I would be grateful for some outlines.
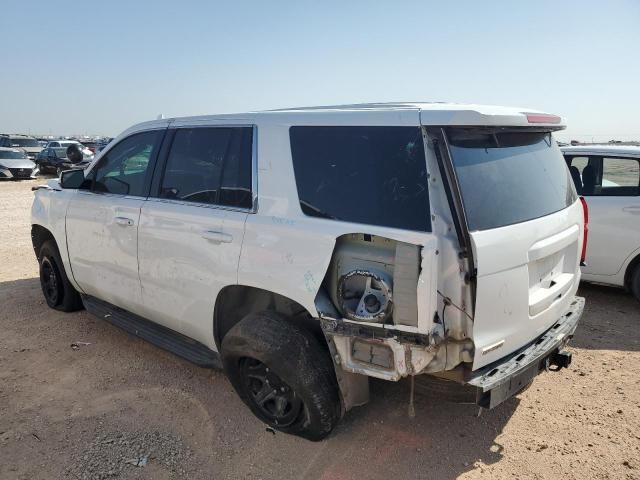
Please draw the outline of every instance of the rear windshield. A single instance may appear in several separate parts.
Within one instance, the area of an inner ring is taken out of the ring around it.
[[[560,150],[548,132],[509,132],[480,129],[449,129],[447,133],[452,158],[462,195],[470,231],[496,228],[535,219],[561,210],[572,204],[577,198],[574,186]]]
[[[29,138],[12,138],[11,140],[12,146],[25,147],[38,147],[40,146],[37,140]]]
[[[21,152],[8,150],[0,150],[0,159],[23,159],[27,158],[25,153]]]

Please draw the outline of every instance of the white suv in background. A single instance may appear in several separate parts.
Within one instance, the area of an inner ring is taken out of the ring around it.
[[[204,366],[223,367],[236,391],[256,416],[274,428],[314,440],[324,438],[348,409],[369,401],[368,377],[395,381],[427,373],[474,389],[479,406],[492,408],[526,387],[542,369],[567,367],[572,357],[562,349],[572,336],[585,303],[577,296],[585,215],[561,153],[550,133],[564,127],[558,116],[520,109],[472,105],[410,103],[335,106],[158,120],[133,126],[109,144],[86,170],[72,170],[36,190],[32,211],[32,237],[45,299],[52,308],[69,311],[83,307],[114,324]]]
[[[562,147],[562,150],[570,169],[578,193],[584,197],[588,206],[589,222],[588,240],[586,246],[586,264],[582,268],[584,280],[625,287],[640,301],[640,146],[585,145],[581,146]]]
[[[67,148],[72,145],[77,145],[80,150],[85,157],[89,158],[93,158],[94,154],[91,150],[84,145],[78,141],[72,140],[53,140],[49,141],[45,148]]]

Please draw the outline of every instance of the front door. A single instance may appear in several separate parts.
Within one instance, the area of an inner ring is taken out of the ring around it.
[[[150,198],[143,204],[139,230],[139,258],[144,316],[192,338],[214,349],[213,316],[216,297],[223,287],[237,283],[237,272],[246,218],[253,208],[252,171],[252,153],[253,127],[184,127],[169,131],[164,167],[158,169]]]
[[[73,276],[83,292],[133,312],[138,312],[141,304],[141,290],[138,272],[137,245],[138,228],[141,207],[148,192],[154,159],[164,132],[163,129],[134,134],[114,145],[88,174],[90,189],[78,191],[69,204],[66,217],[67,244]]]

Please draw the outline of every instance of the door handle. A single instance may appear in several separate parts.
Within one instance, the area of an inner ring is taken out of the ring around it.
[[[233,239],[233,235],[217,231],[209,230],[202,233],[202,237],[208,241],[215,243],[231,243]]]
[[[134,224],[134,220],[126,217],[122,217],[118,216],[119,217],[114,217],[114,220],[116,224],[126,226],[133,226]]]

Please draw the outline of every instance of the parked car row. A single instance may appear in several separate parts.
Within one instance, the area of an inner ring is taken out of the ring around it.
[[[59,173],[70,168],[84,168],[93,160],[96,148],[104,148],[112,138],[99,139],[100,141],[90,141],[88,145],[75,140],[60,139],[50,140],[37,139],[27,135],[11,134],[0,134],[0,148],[6,149],[0,158],[4,160],[11,160],[11,169],[4,165],[0,174],[0,179],[10,179],[31,178],[39,173]],[[67,148],[75,144],[82,153],[82,161],[70,162],[67,157]],[[16,174],[12,169],[21,160],[21,165]],[[24,162],[25,159],[31,161],[33,165]],[[5,162],[8,166],[10,162]]]

